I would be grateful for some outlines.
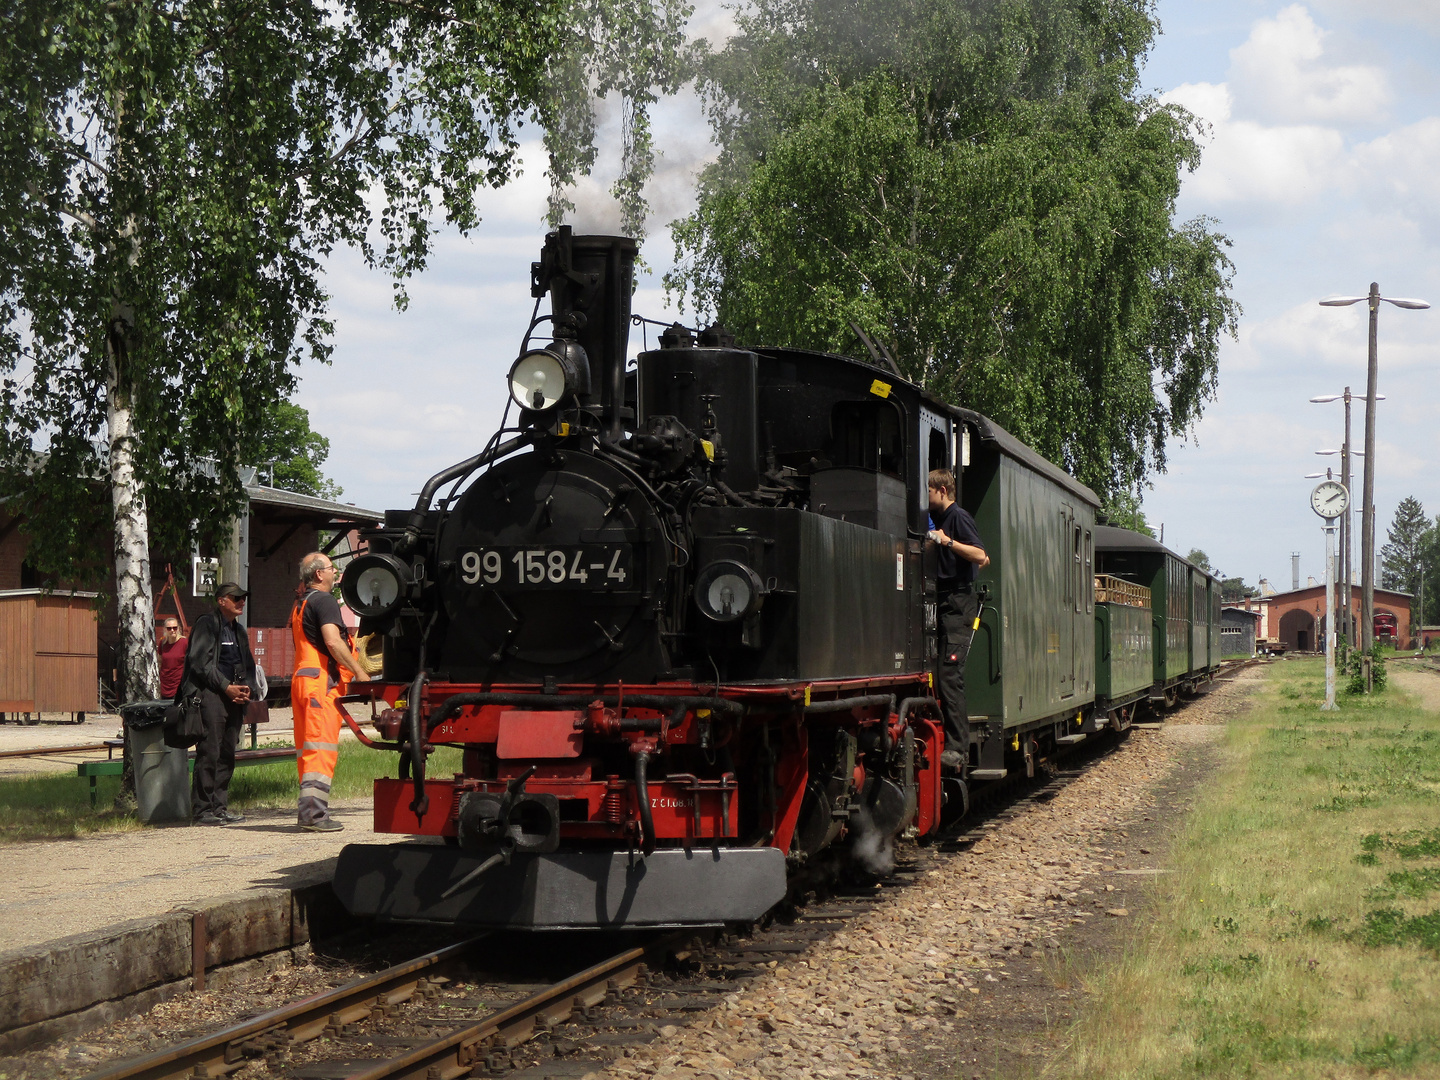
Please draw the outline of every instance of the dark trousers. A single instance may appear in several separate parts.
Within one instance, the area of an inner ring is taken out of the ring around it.
[[[208,689],[201,692],[201,712],[205,727],[204,738],[196,745],[192,787],[192,818],[198,818],[205,813],[219,813],[227,808],[228,787],[234,767],[236,749],[246,706],[235,703]]]
[[[939,687],[945,713],[946,750],[955,750],[968,757],[969,745],[969,724],[965,693],[965,668],[974,633],[974,623],[979,605],[977,593],[956,591],[940,597],[938,601],[938,637]]]

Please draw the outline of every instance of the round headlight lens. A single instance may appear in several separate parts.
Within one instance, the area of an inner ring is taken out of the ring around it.
[[[356,592],[361,604],[373,608],[387,608],[393,605],[399,593],[399,583],[391,569],[384,566],[372,566],[359,575],[356,582]]]
[[[367,617],[378,617],[386,615],[398,607],[402,599],[403,587],[409,576],[408,567],[398,559],[388,554],[368,554],[355,557],[347,567],[342,580],[341,590],[347,604],[358,614]]]
[[[763,590],[758,576],[749,568],[738,562],[723,561],[714,563],[702,570],[697,578],[695,596],[697,605],[706,616],[718,622],[730,622],[747,616],[760,608]]]
[[[558,356],[546,350],[535,350],[522,355],[512,367],[509,378],[511,396],[521,407],[535,411],[542,411],[556,406],[571,388],[568,384],[565,368]]]

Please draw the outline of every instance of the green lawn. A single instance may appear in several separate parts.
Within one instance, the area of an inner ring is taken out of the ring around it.
[[[1090,1005],[1064,1054],[1047,1068],[1047,1075],[1107,1078],[1440,1076],[1440,715],[1423,712],[1396,687],[1368,699],[1342,695],[1340,712],[1323,713],[1323,661],[1293,660],[1269,666],[1267,683],[1254,709],[1232,720],[1225,733],[1222,762],[1181,831],[1145,926],[1121,960],[1089,977]]]
[[[39,839],[67,838],[89,833],[143,828],[133,815],[118,814],[111,809],[119,786],[119,777],[99,777],[97,808],[91,809],[89,780],[68,772],[0,780],[0,844]],[[292,760],[237,768],[229,788],[231,807],[239,810],[293,806],[298,794],[297,768]],[[397,756],[392,752],[371,750],[350,741],[341,744],[332,794],[334,799],[369,798],[375,777],[396,774]],[[460,769],[460,751],[441,747],[429,758],[429,773],[446,777]]]

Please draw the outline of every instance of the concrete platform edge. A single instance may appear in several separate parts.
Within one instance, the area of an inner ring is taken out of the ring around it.
[[[91,1007],[0,1033],[0,1055],[9,1055],[64,1038],[73,1038],[145,1012],[157,1005],[192,992],[193,979],[188,976],[183,979],[147,989],[118,1000],[102,1002]],[[308,944],[228,965],[207,973],[207,992],[220,990],[307,959],[311,950]]]
[[[11,1052],[23,1045],[93,1028],[122,1016],[133,1015],[192,986],[192,926],[195,913],[205,913],[207,982],[246,961],[303,946],[315,938],[334,934],[353,924],[332,890],[333,859],[302,869],[285,887],[257,888],[179,907],[165,914],[120,923],[99,930],[0,954],[0,1052]],[[92,1013],[93,1024],[86,1025],[82,1017]]]

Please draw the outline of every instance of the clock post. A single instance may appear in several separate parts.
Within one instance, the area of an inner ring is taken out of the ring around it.
[[[1326,542],[1326,634],[1325,638],[1326,676],[1326,697],[1321,711],[1333,711],[1337,709],[1335,697],[1335,654],[1336,636],[1335,603],[1335,535],[1337,521],[1347,512],[1349,496],[1347,487],[1331,479],[1327,479],[1316,486],[1311,495],[1312,509],[1323,519]]]

